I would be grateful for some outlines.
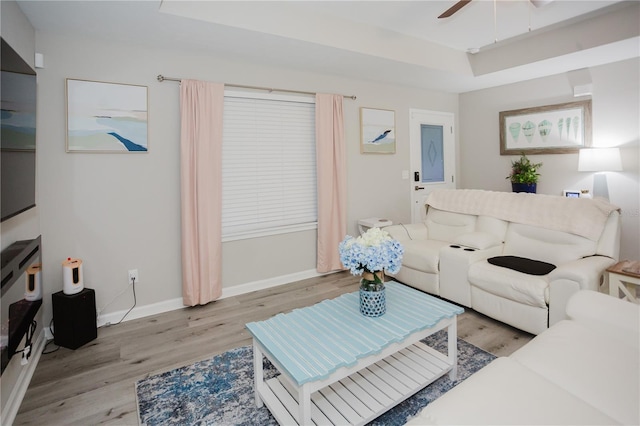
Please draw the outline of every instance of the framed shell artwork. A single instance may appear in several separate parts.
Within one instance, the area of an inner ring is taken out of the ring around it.
[[[500,155],[537,154],[574,153],[580,149],[591,146],[592,130],[591,100],[588,100],[499,112],[500,136]]]

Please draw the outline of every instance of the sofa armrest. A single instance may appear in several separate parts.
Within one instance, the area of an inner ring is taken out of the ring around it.
[[[417,223],[413,224],[402,224],[389,226],[384,228],[383,230],[388,232],[392,238],[400,242],[410,240],[424,240],[428,239],[428,231],[427,226],[423,223]]]
[[[585,290],[598,291],[601,280],[606,269],[615,263],[614,259],[604,256],[591,256],[560,265],[549,274],[549,326],[550,326],[566,318],[566,306],[570,298],[576,293],[581,290]]]
[[[567,304],[566,311],[568,317],[590,328],[606,335],[617,337],[635,347],[639,347],[640,333],[640,305],[612,297],[608,295],[592,291],[580,291],[572,296]]]
[[[604,272],[607,268],[615,263],[614,259],[604,256],[590,256],[560,265],[549,274],[549,281],[553,287],[555,281],[561,282],[564,280],[571,281],[578,284],[580,290],[587,290],[598,291],[601,280]]]

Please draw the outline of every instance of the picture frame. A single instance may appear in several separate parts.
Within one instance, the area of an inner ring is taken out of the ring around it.
[[[395,111],[389,110],[360,107],[360,114],[361,133],[360,148],[361,154],[395,154],[396,150],[395,117]]]
[[[66,152],[71,153],[77,152],[90,153],[148,153],[148,90],[147,86],[74,79],[66,78],[66,120],[67,124],[66,141]]]
[[[499,112],[500,140],[500,155],[541,154],[553,154],[576,153],[582,148],[591,147],[592,137],[592,105],[591,100],[586,100]]]

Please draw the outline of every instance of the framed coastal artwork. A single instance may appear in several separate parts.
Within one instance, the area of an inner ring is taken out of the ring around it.
[[[139,153],[148,152],[147,122],[148,118],[147,86],[70,79],[66,79],[67,128],[66,147],[67,152],[115,153]]]
[[[362,107],[360,110],[361,128],[361,153],[394,154],[396,150],[395,119],[395,111],[378,109],[366,108]]]
[[[587,100],[544,106],[499,112],[500,138],[500,155],[538,154],[575,153],[582,148],[591,146],[592,130],[592,115],[591,100]]]

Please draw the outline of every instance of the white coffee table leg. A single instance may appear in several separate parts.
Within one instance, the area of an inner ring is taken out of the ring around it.
[[[449,376],[450,380],[454,381],[457,377],[457,317],[454,317],[451,322],[447,329],[448,335],[448,359],[452,366]]]
[[[254,372],[254,382],[255,402],[257,407],[263,407],[263,402],[259,394],[259,390],[263,385],[263,356],[261,351],[258,345],[254,339],[253,344]]]
[[[299,399],[299,421],[300,425],[311,425],[311,402],[309,386],[308,384],[303,384],[299,389],[298,395]]]

